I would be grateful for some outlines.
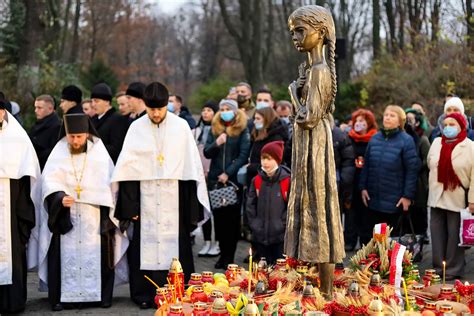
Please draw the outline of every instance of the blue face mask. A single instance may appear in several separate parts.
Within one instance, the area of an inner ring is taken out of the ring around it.
[[[170,102],[167,104],[167,110],[170,112],[174,112],[175,108],[174,110],[174,103]]]
[[[226,112],[221,112],[220,116],[223,121],[228,122],[232,121],[234,119],[235,115],[236,114],[232,111],[224,111]]]
[[[255,122],[254,125],[256,129],[256,130],[260,130],[263,129],[264,125],[262,122]]]
[[[284,123],[289,124],[290,124],[290,120],[289,117],[281,117],[281,119]]]
[[[258,110],[265,108],[270,107],[269,103],[262,101],[261,102],[257,102],[256,107],[257,111]]]
[[[454,138],[459,135],[459,130],[455,127],[451,126],[445,126],[443,130],[443,135],[448,138]]]

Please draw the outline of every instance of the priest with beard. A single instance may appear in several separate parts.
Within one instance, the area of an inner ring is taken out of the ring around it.
[[[21,312],[25,308],[27,288],[27,244],[36,222],[34,201],[37,199],[33,196],[37,190],[36,180],[40,177],[39,163],[32,144],[27,134],[14,117],[6,111],[6,103],[5,99],[0,99],[0,314]],[[34,254],[28,261],[36,261]],[[28,264],[28,268],[32,268],[35,264]]]
[[[199,225],[208,219],[210,207],[204,174],[198,150],[191,131],[186,121],[166,110],[169,96],[167,88],[161,83],[153,82],[146,87],[144,94],[147,114],[132,123],[126,136],[114,173],[112,181],[119,182],[119,192],[115,215],[120,221],[121,230],[127,230],[130,241],[127,256],[130,272],[130,291],[132,300],[143,309],[152,307],[156,289],[143,277],[147,275],[160,285],[167,284],[167,274],[173,258],[179,258],[187,281],[194,268],[190,234]]]
[[[73,307],[94,302],[105,308],[111,307],[115,275],[114,267],[124,254],[128,241],[120,232],[113,216],[115,195],[111,182],[113,163],[105,147],[91,123],[87,114],[65,114],[63,131],[66,131],[49,156],[42,174],[42,197],[46,212],[42,218],[39,261],[40,265],[39,273],[41,283],[48,285],[48,297],[53,311],[61,311],[65,305]]]

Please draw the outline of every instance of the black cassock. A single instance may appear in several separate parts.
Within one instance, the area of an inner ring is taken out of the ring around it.
[[[124,181],[120,183],[115,216],[121,222],[121,229],[126,229],[131,221],[134,225],[133,230],[133,237],[129,245],[127,252],[127,257],[130,270],[130,292],[132,300],[138,304],[145,302],[152,305],[156,291],[155,287],[143,277],[146,275],[156,282],[160,286],[167,283],[167,270],[154,271],[146,270],[140,270],[140,219],[132,222],[132,218],[140,215],[140,181]],[[197,196],[197,187],[195,181],[183,181],[179,180],[179,259],[182,265],[185,276],[185,282],[189,281],[190,274],[194,272],[194,267],[190,233],[197,227],[197,223],[202,219],[202,207],[199,202]]]
[[[26,251],[26,246],[32,229],[35,225],[35,212],[34,205],[30,196],[30,176],[25,176],[18,180],[14,179],[10,179],[11,222],[12,261],[12,284],[0,286],[0,313],[10,313],[22,311],[25,307],[27,296],[27,274]]]
[[[51,243],[48,252],[48,295],[50,304],[53,306],[60,303],[61,293],[61,259],[60,236],[69,232],[73,227],[70,216],[70,208],[67,208],[62,205],[62,199],[66,194],[63,192],[56,192],[51,194],[45,199],[48,207],[48,226],[52,234]],[[114,272],[113,239],[116,227],[109,217],[109,208],[104,206],[100,206],[101,253],[101,304],[111,304],[112,300],[114,283]]]

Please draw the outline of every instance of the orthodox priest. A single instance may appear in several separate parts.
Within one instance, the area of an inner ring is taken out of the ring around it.
[[[25,308],[27,288],[27,259],[26,248],[32,230],[36,222],[32,193],[36,191],[36,182],[40,174],[39,163],[33,146],[27,134],[14,117],[6,111],[6,101],[0,98],[0,314],[21,312]]]
[[[114,193],[110,183],[113,170],[113,163],[106,149],[86,114],[78,113],[64,115],[64,128],[66,132],[53,150],[46,163],[42,177],[42,197],[47,214],[42,227],[48,227],[49,231],[42,230],[42,243],[39,259],[41,263],[39,272],[41,281],[48,284],[48,297],[53,311],[59,311],[63,309],[64,304],[69,304],[92,302],[100,302],[101,306],[106,308],[111,306],[114,283],[114,267],[121,255],[120,251],[114,251],[114,247],[123,241],[119,233],[118,223],[113,223]]]
[[[165,284],[167,273],[173,257],[179,257],[187,280],[194,269],[190,235],[193,229],[208,219],[210,207],[203,170],[198,150],[187,122],[167,110],[168,90],[162,83],[154,82],[146,87],[144,94],[147,114],[132,123],[126,136],[113,176],[113,182],[119,182],[119,192],[115,216],[119,219],[122,230],[128,229],[130,244],[127,254],[130,271],[130,290],[132,300],[143,309],[152,307],[155,289],[143,276],[147,275],[159,284]]]

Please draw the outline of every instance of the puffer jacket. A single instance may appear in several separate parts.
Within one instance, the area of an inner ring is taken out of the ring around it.
[[[246,207],[246,211],[250,228],[251,228],[253,241],[266,245],[270,245],[283,242],[286,228],[287,210],[287,202],[282,196],[280,181],[291,176],[288,167],[281,166],[270,179],[264,171],[259,170],[262,181],[258,197],[255,186],[255,177],[252,181],[247,199]]]
[[[355,159],[353,147],[349,136],[338,127],[334,127],[332,130],[333,146],[337,177],[338,190],[341,202],[351,201],[352,197],[353,185],[355,170],[354,159]]]
[[[211,190],[216,185],[218,176],[224,172],[228,175],[229,180],[237,184],[237,173],[240,167],[247,163],[250,150],[250,135],[247,128],[247,118],[245,112],[238,110],[234,121],[228,126],[221,120],[219,111],[213,118],[211,132],[208,137],[204,150],[204,156],[211,160],[208,178],[208,186]],[[227,133],[227,140],[225,144],[218,146],[215,140],[223,133]],[[225,169],[224,166],[224,159],[225,161]]]
[[[385,213],[397,213],[399,210],[396,205],[400,199],[403,197],[413,200],[415,196],[418,173],[421,163],[416,150],[415,144],[412,137],[403,131],[398,131],[386,138],[380,131],[373,136],[368,144],[364,159],[365,163],[361,174],[359,186],[360,190],[367,190],[370,198],[368,202],[370,209]]]

